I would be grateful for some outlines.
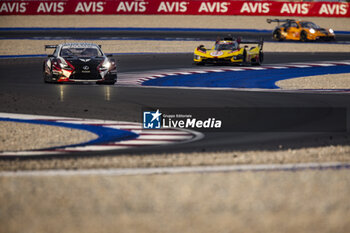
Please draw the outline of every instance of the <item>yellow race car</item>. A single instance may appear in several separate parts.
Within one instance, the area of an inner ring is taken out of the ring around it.
[[[291,19],[267,19],[267,23],[277,22],[278,26],[274,29],[273,34],[273,38],[278,41],[289,40],[299,40],[305,42],[305,41],[328,40],[335,40],[335,35],[333,29],[325,29],[320,27],[314,23],[309,21],[298,21]],[[280,25],[281,22],[285,24]]]
[[[235,64],[242,65],[246,64],[257,65],[261,65],[263,61],[263,41],[243,41],[240,39],[235,39],[231,37],[227,37],[222,40],[220,38],[216,41],[214,46],[210,49],[205,48],[204,45],[201,45],[196,48],[194,52],[194,63],[198,65],[213,64],[220,64],[224,63],[229,64]],[[255,46],[248,47],[248,44],[255,44]]]

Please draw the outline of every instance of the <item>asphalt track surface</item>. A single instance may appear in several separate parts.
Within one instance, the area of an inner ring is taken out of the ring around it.
[[[161,30],[153,29],[148,31],[144,29],[140,30],[129,30],[125,29],[121,30],[110,30],[106,29],[100,30],[81,30],[72,28],[72,30],[56,30],[50,29],[44,31],[40,29],[22,30],[0,30],[0,39],[79,39],[89,39],[94,40],[98,39],[109,40],[117,39],[128,40],[187,40],[191,41],[198,40],[198,41],[203,40],[215,41],[217,37],[224,38],[229,34],[236,38],[241,37],[239,38],[250,40],[262,39],[267,42],[273,42],[272,32],[264,30],[260,31],[253,31],[253,32],[241,30],[232,30],[232,33],[229,29],[217,30],[214,29],[210,30],[199,30],[192,29],[180,31],[182,29],[174,30]],[[338,34],[336,36],[336,41],[330,43],[349,43],[350,39],[350,34]],[[314,41],[309,43],[315,43]]]
[[[147,107],[155,109],[178,107],[178,108],[213,107],[222,108],[235,107],[343,107],[350,109],[350,94],[269,92],[261,91],[205,90],[131,87],[119,85],[110,86],[90,85],[77,85],[45,84],[42,79],[42,58],[24,59],[0,59],[0,70],[1,74],[0,85],[0,112],[73,117],[96,119],[131,121],[141,122],[142,108]],[[213,132],[205,134],[204,139],[195,142],[173,146],[166,146],[132,149],[126,151],[88,152],[79,155],[113,155],[129,153],[135,154],[150,153],[165,153],[174,152],[244,150],[277,150],[283,148],[296,148],[316,146],[332,145],[336,138],[345,139],[350,136],[348,132],[344,133],[291,132],[265,132],[261,133],[245,132]],[[188,68],[192,67],[199,69],[192,64],[192,54],[144,54],[142,55],[120,55],[116,57],[120,74],[139,73],[154,70]],[[289,62],[332,61],[348,59],[349,53],[265,53],[265,64],[276,64]],[[301,119],[295,119],[295,122],[287,122],[292,126]],[[270,126],[278,127],[279,121]],[[105,97],[108,91],[108,98]]]

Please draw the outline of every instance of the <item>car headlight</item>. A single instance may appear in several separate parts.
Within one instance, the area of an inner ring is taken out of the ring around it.
[[[110,61],[106,59],[103,64],[102,67],[107,68],[105,69],[109,69],[111,66],[111,62]]]
[[[107,59],[105,59],[99,67],[100,72],[101,71],[105,71],[110,69],[112,65],[112,63]]]
[[[330,28],[329,31],[329,32],[333,34],[334,32],[334,30]]]
[[[58,62],[59,66],[63,69],[68,70],[73,70],[74,68],[70,63],[69,65],[67,61],[63,59],[59,59]]]
[[[313,33],[317,32],[312,28],[308,31],[313,34]]]
[[[202,57],[198,55],[194,55],[194,59],[196,60],[200,60],[201,58]]]
[[[67,64],[63,63],[59,63],[60,67],[63,69],[65,69],[69,67]]]

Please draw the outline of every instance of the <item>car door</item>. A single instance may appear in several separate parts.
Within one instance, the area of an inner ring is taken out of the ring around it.
[[[288,39],[295,40],[299,40],[300,38],[300,26],[296,23],[298,22],[291,22],[290,27],[287,29]]]

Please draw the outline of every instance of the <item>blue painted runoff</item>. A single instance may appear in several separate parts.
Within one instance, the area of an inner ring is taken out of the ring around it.
[[[141,84],[144,86],[168,86],[191,87],[212,87],[235,88],[253,88],[274,89],[278,89],[279,87],[275,85],[277,81],[294,78],[318,75],[345,73],[350,73],[350,65],[338,65],[340,66],[322,67],[298,68],[277,69],[257,70],[231,71],[216,73],[193,74],[191,75],[177,75],[164,77],[146,81]]]
[[[81,124],[73,124],[69,123],[57,122],[42,120],[28,120],[8,118],[4,118],[0,117],[0,121],[6,121],[22,123],[38,124],[70,128],[88,131],[97,135],[99,137],[90,141],[78,144],[74,144],[56,147],[41,149],[39,150],[56,149],[77,146],[83,146],[100,144],[104,144],[113,141],[113,142],[118,141],[128,140],[137,138],[139,135],[135,133],[128,131],[100,126],[89,125]]]

